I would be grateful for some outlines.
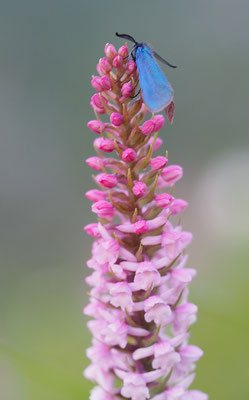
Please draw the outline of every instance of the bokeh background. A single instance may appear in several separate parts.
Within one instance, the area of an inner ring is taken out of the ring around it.
[[[176,110],[175,122],[172,127],[167,126],[161,134],[166,140],[163,150],[168,149],[170,162],[182,164],[185,172],[184,179],[176,187],[177,195],[189,201],[190,205],[183,218],[184,228],[193,232],[195,239],[191,245],[189,266],[198,268],[198,275],[191,287],[191,300],[199,305],[199,321],[192,329],[191,341],[204,349],[205,355],[198,365],[195,387],[209,393],[212,400],[247,400],[249,396],[248,334],[249,228],[249,78],[249,2],[245,0],[132,1],[60,0],[0,0],[0,118],[1,132],[0,157],[1,177],[1,281],[0,285],[1,323],[0,398],[4,400],[86,400],[91,386],[81,375],[88,362],[84,352],[91,342],[82,311],[87,302],[87,289],[84,280],[87,273],[85,262],[90,256],[91,239],[82,233],[83,226],[96,218],[90,214],[90,203],[84,197],[84,192],[93,187],[90,170],[84,163],[85,158],[94,154],[92,144],[95,135],[86,128],[86,122],[94,117],[89,102],[93,91],[90,85],[91,75],[95,74],[98,59],[103,56],[106,42],[122,45],[122,41],[114,36],[116,31],[132,34],[139,41],[149,41],[161,55],[179,66],[178,70],[164,69],[175,90]]]

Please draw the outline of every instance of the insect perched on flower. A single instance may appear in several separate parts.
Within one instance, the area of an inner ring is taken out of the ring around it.
[[[171,106],[171,114],[174,109],[173,97],[174,93],[173,89],[163,73],[156,60],[156,58],[167,65],[172,68],[177,68],[163,58],[152,49],[148,43],[139,43],[131,36],[127,34],[122,34],[116,33],[116,36],[126,39],[134,43],[134,45],[131,51],[131,56],[137,65],[141,90],[144,102],[150,111],[154,113],[159,112]]]

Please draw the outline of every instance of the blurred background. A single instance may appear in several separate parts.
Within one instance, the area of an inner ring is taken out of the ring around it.
[[[0,368],[0,399],[5,400],[86,400],[91,386],[82,376],[82,370],[88,363],[84,353],[91,341],[81,309],[87,304],[87,287],[83,281],[88,272],[84,262],[90,257],[91,239],[82,233],[83,226],[96,218],[90,213],[90,202],[84,198],[84,192],[94,187],[90,170],[84,163],[85,158],[94,155],[92,144],[95,134],[86,128],[86,122],[94,117],[89,102],[93,92],[90,81],[100,57],[104,57],[104,47],[107,41],[121,47],[123,41],[115,37],[115,31],[132,34],[139,41],[149,41],[162,56],[179,66],[178,70],[164,69],[175,90],[176,113],[173,127],[166,126],[160,135],[165,137],[164,148],[169,150],[169,161],[184,166],[184,179],[176,185],[176,194],[191,203],[183,217],[184,229],[194,232],[194,240],[190,248],[189,266],[198,269],[198,275],[191,287],[191,300],[199,305],[199,318],[192,330],[191,343],[200,345],[206,353],[198,365],[195,387],[208,393],[213,400],[249,399],[248,379],[249,323],[248,319],[249,241],[249,137],[249,78],[249,2],[245,0],[156,1],[36,0],[0,0],[0,118],[1,130],[0,159],[1,199]]]

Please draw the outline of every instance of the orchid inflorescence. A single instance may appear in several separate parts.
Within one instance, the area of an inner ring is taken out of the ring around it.
[[[200,391],[188,389],[194,378],[195,363],[204,353],[196,346],[188,344],[189,328],[196,320],[197,306],[187,301],[188,286],[197,271],[186,267],[187,257],[185,249],[192,239],[191,233],[183,231],[177,216],[187,207],[187,202],[173,196],[175,183],[183,176],[183,169],[177,165],[168,165],[168,155],[158,156],[153,155],[163,144],[157,133],[164,127],[165,119],[163,115],[153,115],[148,120],[148,111],[141,96],[134,98],[137,89],[138,75],[135,61],[128,59],[128,48],[126,44],[117,51],[112,44],[106,44],[105,55],[96,66],[99,75],[92,78],[92,86],[97,92],[90,99],[96,118],[88,123],[89,129],[98,135],[94,142],[95,156],[88,158],[85,163],[98,173],[93,177],[98,189],[89,190],[85,196],[93,202],[92,210],[98,217],[98,222],[89,224],[85,228],[86,232],[95,238],[92,248],[92,256],[86,264],[94,272],[85,279],[90,288],[90,302],[84,309],[85,315],[93,317],[87,324],[93,336],[92,345],[86,352],[92,363],[85,369],[85,376],[98,384],[91,390],[90,400],[118,400],[122,399],[143,400],[208,400],[207,395]],[[174,107],[173,101],[166,110],[167,119],[172,123]]]

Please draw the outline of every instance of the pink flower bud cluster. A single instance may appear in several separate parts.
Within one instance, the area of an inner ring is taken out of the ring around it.
[[[98,153],[85,161],[96,172],[94,178],[97,188],[87,191],[86,196],[92,203],[92,210],[98,217],[98,222],[88,224],[84,230],[95,239],[92,248],[92,256],[86,264],[93,272],[85,279],[90,288],[90,301],[84,310],[85,315],[93,318],[87,323],[93,337],[92,346],[86,351],[91,363],[84,372],[85,376],[97,384],[91,392],[90,400],[118,400],[122,399],[141,400],[207,400],[208,396],[201,391],[189,389],[194,377],[195,363],[203,354],[201,349],[188,343],[190,326],[196,321],[197,306],[188,301],[188,286],[196,274],[195,270],[186,266],[187,258],[185,251],[193,236],[181,227],[178,216],[187,206],[187,202],[175,196],[174,185],[183,175],[182,167],[168,163],[168,157],[153,154],[162,146],[162,140],[157,137],[165,122],[164,115],[147,116],[147,110],[141,96],[133,100],[138,79],[136,64],[128,59],[128,48],[125,44],[117,52],[113,44],[106,44],[105,55],[96,66],[99,74],[92,79],[92,86],[98,92],[93,95],[90,103],[95,113],[96,119],[89,122],[87,127],[99,137],[94,138],[94,149]],[[172,106],[167,112],[173,117]]]

